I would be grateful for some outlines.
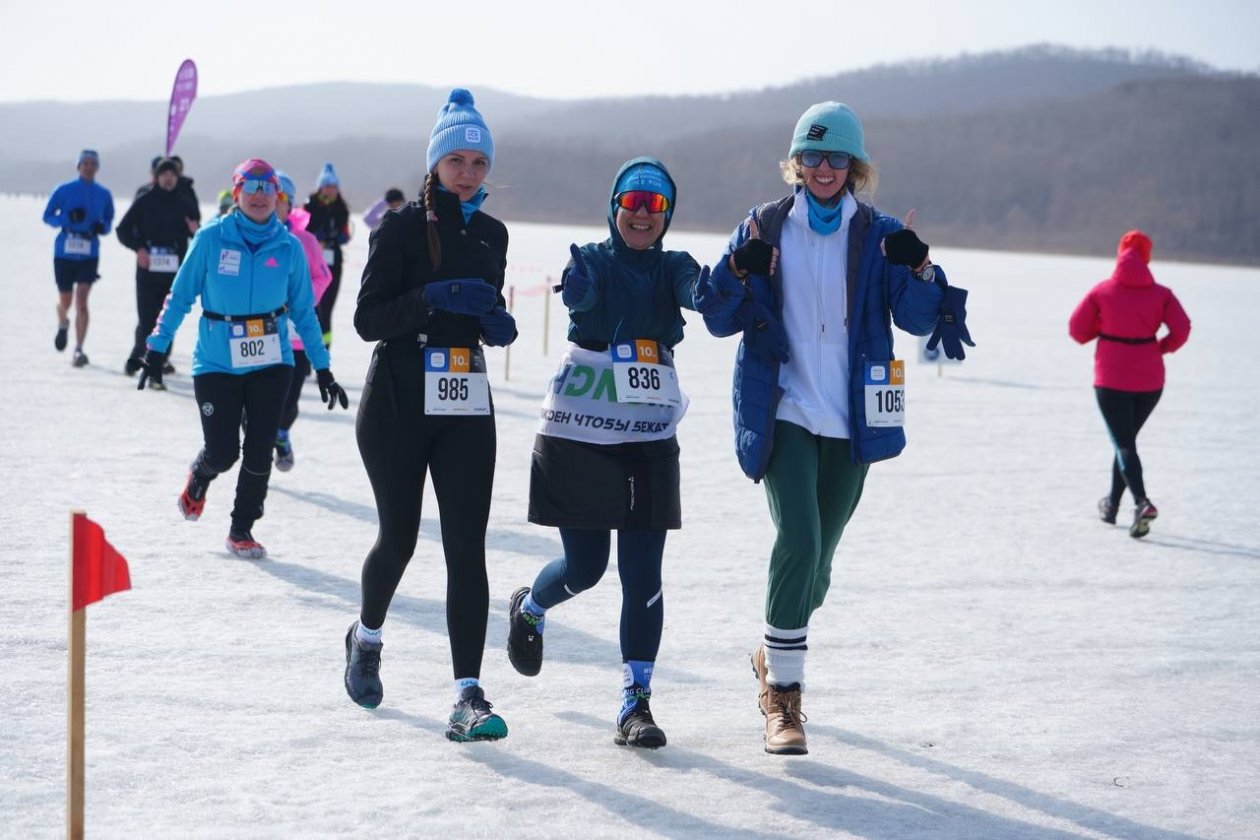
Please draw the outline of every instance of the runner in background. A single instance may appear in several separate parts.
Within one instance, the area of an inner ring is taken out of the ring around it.
[[[620,745],[658,749],[667,743],[650,710],[651,682],[662,635],[664,605],[661,572],[667,531],[681,527],[679,448],[675,431],[687,407],[673,367],[673,349],[683,339],[682,309],[694,309],[693,296],[700,268],[689,254],[661,248],[675,208],[676,186],[662,163],[643,156],[624,163],[613,180],[607,214],[610,236],[602,242],[571,246],[571,260],[562,276],[563,299],[570,312],[569,347],[548,390],[534,446],[530,487],[529,521],[559,528],[565,555],[543,567],[530,587],[517,588],[509,602],[508,659],[521,674],[535,676],[542,665],[545,612],[593,586],[602,578],[609,562],[612,531],[616,531],[622,598],[619,627],[622,662],[622,698],[613,741]],[[576,421],[593,416],[603,421],[597,426]]]
[[[93,150],[83,150],[77,160],[78,178],[59,185],[51,194],[43,214],[44,223],[60,230],[54,244],[54,273],[59,296],[56,309],[58,326],[53,344],[58,352],[67,347],[69,323],[68,313],[72,302],[75,308],[75,347],[72,361],[74,366],[81,367],[90,363],[83,347],[90,320],[88,302],[93,283],[99,278],[99,237],[110,232],[114,214],[111,192],[94,181],[100,166],[99,154]]]
[[[324,263],[319,242],[306,228],[310,215],[293,204],[297,196],[295,183],[287,173],[277,170],[280,191],[276,208],[277,217],[301,243],[306,257],[316,306],[333,279],[329,267]],[[292,469],[295,459],[289,432],[299,413],[299,403],[304,384],[312,369],[302,338],[294,328],[290,336],[293,349],[294,367],[275,442],[275,466],[283,472]]]
[[[331,410],[338,402],[345,409],[349,401],[329,369],[329,355],[320,338],[309,271],[302,247],[275,215],[279,186],[274,170],[265,161],[250,158],[232,173],[237,211],[211,221],[198,232],[176,278],[154,333],[149,337],[139,389],[151,378],[161,381],[170,341],[198,298],[202,308],[193,356],[193,384],[203,432],[203,446],[193,463],[177,505],[186,519],[196,521],[204,510],[209,484],[241,458],[231,525],[225,544],[230,554],[253,560],[266,556],[266,550],[252,535],[253,524],[263,516],[277,428],[292,376],[293,356],[289,340],[290,319],[306,340],[312,364],[317,368],[321,397]],[[243,412],[247,419],[243,451],[240,438]]]
[[[130,376],[141,370],[147,340],[152,331],[180,264],[186,253],[198,212],[186,193],[178,192],[178,168],[174,161],[168,158],[160,161],[155,168],[155,183],[152,188],[142,188],[117,226],[117,236],[124,246],[136,252],[136,304],[138,320],[134,335],[133,348],[124,365],[124,372]],[[168,359],[163,373],[170,374],[175,371]],[[152,380],[149,387],[164,388],[160,380]]]
[[[364,215],[364,222],[369,230],[375,230],[379,225],[382,217],[387,211],[397,209],[407,202],[402,190],[396,187],[391,187],[386,192],[383,198],[377,201]]]
[[[318,308],[319,317],[325,346],[330,348],[332,340],[332,314],[339,290],[344,261],[343,246],[349,242],[351,235],[349,208],[340,192],[340,180],[333,163],[326,162],[317,180],[316,191],[310,194],[304,208],[311,215],[307,228],[320,242],[324,259],[331,271],[332,281]]]
[[[235,205],[231,190],[221,190],[218,195],[218,203],[217,216],[221,216],[225,215],[233,210]]]

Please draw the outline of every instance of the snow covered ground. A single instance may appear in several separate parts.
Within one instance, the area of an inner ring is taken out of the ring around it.
[[[1090,390],[1092,352],[1066,337],[1066,316],[1087,287],[1110,271],[1110,260],[933,250],[956,284],[970,288],[970,327],[979,344],[961,367],[908,364],[909,446],[902,457],[873,467],[860,510],[839,551],[831,599],[813,620],[805,709],[811,754],[797,759],[764,755],[748,653],[758,641],[771,527],[762,491],[739,474],[731,448],[728,383],[735,341],[712,339],[695,316],[676,358],[693,406],[682,426],[684,529],[669,536],[666,561],[666,625],[652,705],[671,742],[660,752],[634,752],[611,743],[620,680],[616,575],[548,617],[548,658],[539,678],[517,676],[504,656],[506,597],[560,551],[556,533],[525,522],[529,455],[539,398],[561,346],[565,321],[553,299],[549,358],[541,354],[543,296],[517,296],[518,341],[505,382],[503,350],[489,350],[498,415],[499,462],[488,544],[492,602],[483,684],[512,731],[503,743],[454,745],[441,736],[452,693],[442,597],[445,581],[431,496],[420,544],[385,627],[385,705],[371,713],[351,704],[342,689],[343,633],[357,613],[360,564],[375,535],[375,508],[353,438],[354,412],[326,413],[309,386],[294,434],[297,468],[273,477],[266,518],[254,529],[271,558],[243,563],[222,550],[234,477],[215,483],[202,522],[183,522],[174,503],[201,437],[187,369],[195,331],[187,325],[176,340],[170,391],[138,393],[121,371],[134,325],[132,259],[113,239],[105,246],[84,370],[53,350],[52,231],[40,224],[41,200],[0,198],[2,423],[0,525],[0,830],[2,838],[53,837],[64,831],[67,511],[84,507],[130,562],[134,588],[89,609],[87,827],[93,837],[304,837],[1033,838],[1239,838],[1260,836],[1260,539],[1258,529],[1260,378],[1253,372],[1260,271],[1157,262],[1155,275],[1175,289],[1195,323],[1189,344],[1169,361],[1168,391],[1140,441],[1151,494],[1162,512],[1146,541],[1097,522],[1093,507],[1108,485],[1109,445]],[[524,290],[563,266],[569,241],[603,237],[604,230],[511,224],[511,282]],[[352,332],[353,299],[367,243],[352,242],[337,318],[332,370],[357,400],[371,349]],[[674,233],[667,243],[713,261],[725,237]],[[915,359],[917,340],[899,333],[900,355]]]

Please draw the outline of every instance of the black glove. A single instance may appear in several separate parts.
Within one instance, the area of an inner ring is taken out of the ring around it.
[[[731,256],[735,266],[739,271],[762,275],[769,275],[771,267],[773,248],[768,241],[757,238],[751,238],[733,251]]]
[[[102,235],[104,232],[104,224],[98,221],[93,224],[91,229],[93,234],[98,235]]]
[[[966,359],[962,344],[975,347],[965,323],[966,315],[965,304],[968,293],[966,289],[950,286],[945,289],[941,312],[937,325],[926,346],[929,351],[934,350],[938,344],[942,345],[946,356],[951,359]]]
[[[337,384],[329,368],[316,371],[317,379],[321,400],[326,403],[329,410],[333,409],[339,401],[343,409],[348,409],[348,396],[342,387]]]
[[[516,323],[512,315],[502,306],[498,306],[488,314],[480,316],[481,331],[486,344],[490,346],[506,346],[511,344],[517,337]]]
[[[913,230],[905,228],[890,235],[884,239],[885,253],[888,262],[895,265],[903,265],[916,269],[924,263],[928,256],[929,246],[920,240]]]
[[[86,209],[79,207],[77,207],[70,210],[67,215],[70,222],[74,224],[82,223],[86,218]]]
[[[166,390],[163,381],[163,374],[168,354],[147,348],[141,363],[142,365],[136,390],[143,390],[147,382],[153,390]]]
[[[784,326],[762,303],[750,300],[741,305],[737,314],[746,324],[744,343],[756,352],[770,356],[780,363],[786,363],[790,360],[789,343]]]
[[[486,283],[481,278],[461,278],[451,280],[429,283],[422,287],[421,296],[426,305],[434,309],[438,309],[460,314],[481,315],[489,313],[497,303],[498,293],[494,286]]]

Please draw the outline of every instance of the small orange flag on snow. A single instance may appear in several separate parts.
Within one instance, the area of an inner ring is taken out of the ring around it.
[[[73,571],[72,610],[78,610],[107,596],[131,588],[128,565],[124,557],[115,550],[106,539],[102,528],[83,514],[77,512],[74,516],[73,535]]]

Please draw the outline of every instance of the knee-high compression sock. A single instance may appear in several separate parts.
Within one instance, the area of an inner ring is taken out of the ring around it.
[[[783,629],[766,624],[764,642],[767,671],[767,681],[770,685],[787,686],[799,684],[803,690],[805,682],[804,675],[805,656],[807,651],[807,627],[796,629]]]

